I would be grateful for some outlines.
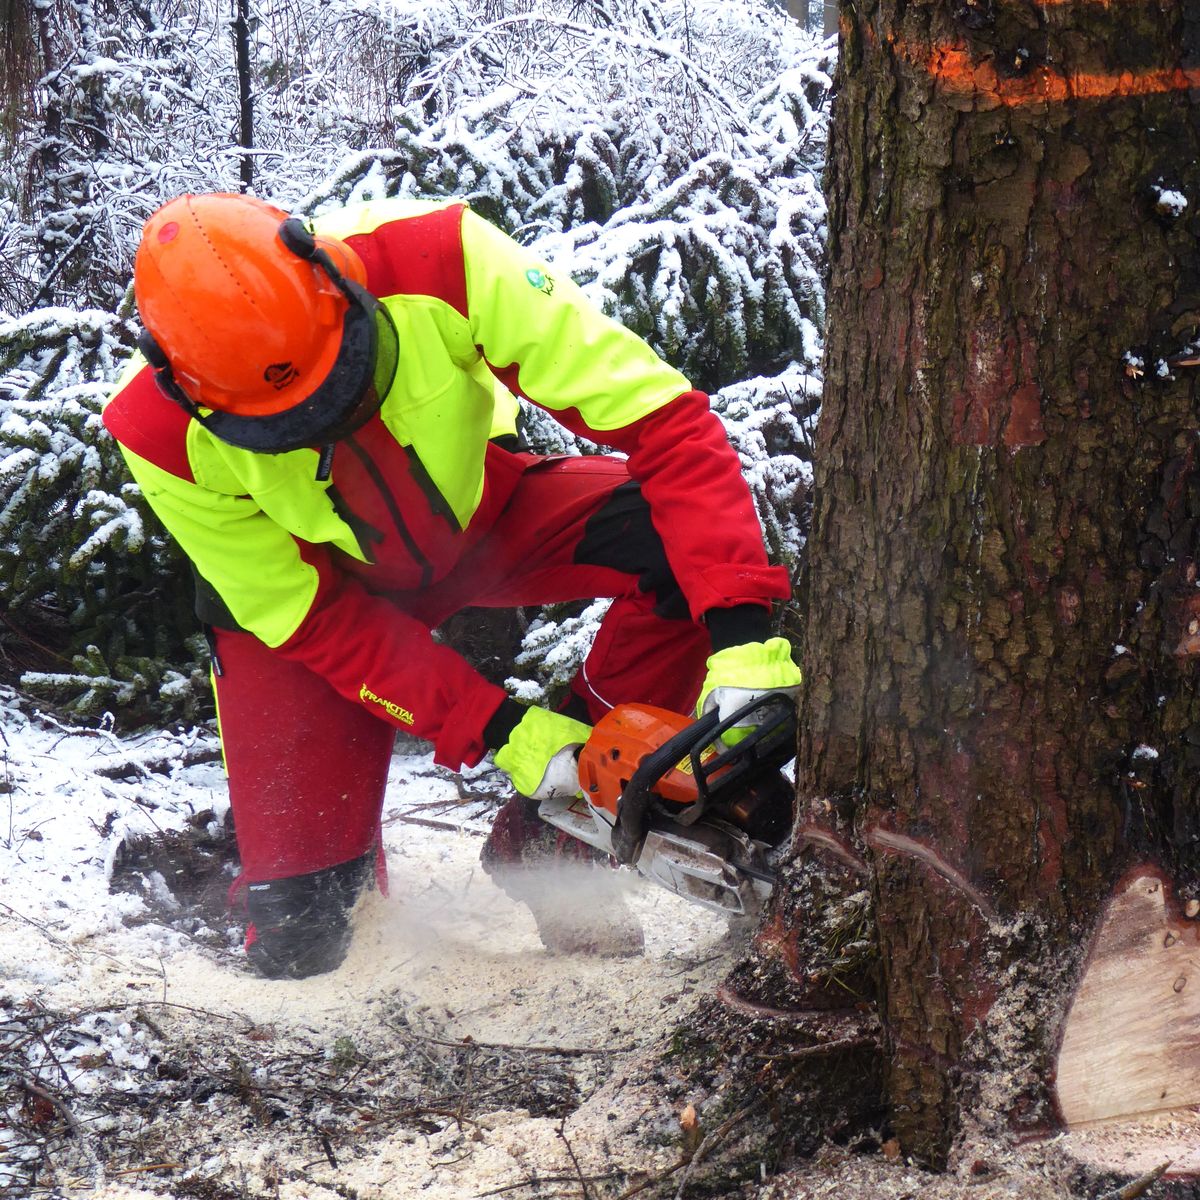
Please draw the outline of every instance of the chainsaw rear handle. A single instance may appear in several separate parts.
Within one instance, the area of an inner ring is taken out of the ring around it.
[[[717,709],[707,714],[670,739],[640,762],[627,786],[622,790],[611,838],[614,855],[621,864],[632,865],[636,860],[648,828],[648,818],[655,800],[655,786],[672,769],[689,757],[699,795],[684,823],[689,824],[699,816],[710,799],[710,781],[719,773],[722,788],[746,775],[779,768],[795,755],[797,721],[794,700],[780,692],[755,698],[722,720]],[[715,744],[723,733],[755,712],[762,713],[756,727],[733,747],[720,750],[706,761],[701,761],[704,750]]]

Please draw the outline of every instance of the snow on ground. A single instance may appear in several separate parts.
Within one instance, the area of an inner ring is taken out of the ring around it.
[[[149,875],[147,898],[108,886],[123,843],[140,835],[220,828],[227,804],[215,742],[205,731],[121,738],[106,730],[73,730],[0,692],[0,1043],[6,1069],[19,1061],[21,1082],[0,1114],[0,1194],[198,1195],[198,1179],[215,1195],[458,1197],[509,1187],[535,1176],[612,1170],[610,1135],[634,1133],[644,1120],[627,1095],[609,1111],[591,1111],[601,1134],[567,1142],[559,1116],[531,1115],[527,1094],[559,1088],[541,1107],[562,1114],[672,1024],[684,1005],[728,968],[730,945],[724,921],[632,877],[620,883],[645,929],[645,957],[619,960],[546,954],[527,911],[506,898],[478,868],[478,853],[495,803],[462,799],[455,781],[420,751],[394,757],[384,819],[391,888],[360,905],[352,951],[339,971],[306,981],[263,981],[245,970],[236,921],[160,921],[177,904],[161,876]],[[468,1122],[449,1111],[388,1123],[375,1111],[356,1137],[336,1101],[351,1088],[361,1111],[378,1095],[421,1097],[443,1077],[461,1087],[464,1072],[478,1094]],[[281,1064],[304,1061],[331,1081],[329,1112],[301,1110]],[[253,1103],[230,1098],[229,1076],[244,1069],[254,1096],[272,1098],[311,1132],[301,1137],[277,1133],[288,1121],[255,1121]],[[180,1127],[204,1132],[179,1143],[153,1123],[170,1080],[185,1073],[190,1093],[170,1095]],[[587,876],[568,881],[574,900],[589,902]],[[542,1075],[522,1048],[550,1049]],[[205,1070],[216,1083],[208,1096],[194,1078]],[[654,1170],[655,1153],[639,1148],[638,1165]]]

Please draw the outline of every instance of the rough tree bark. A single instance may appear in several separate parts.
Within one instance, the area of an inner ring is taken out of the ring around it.
[[[1076,0],[845,0],[829,168],[830,238],[826,387],[818,435],[815,508],[802,601],[806,613],[797,854],[746,965],[730,979],[726,995],[751,1013],[841,1007],[811,932],[857,889],[870,898],[878,963],[874,981],[891,1123],[906,1154],[943,1164],[966,1120],[1028,1133],[1056,1127],[1068,1102],[1054,1092],[1060,1042],[1082,979],[1105,1038],[1143,1037],[1141,1013],[1176,1002],[1195,969],[1194,897],[1200,896],[1200,717],[1196,657],[1200,652],[1200,417],[1196,411],[1200,319],[1200,7],[1187,0],[1122,3]],[[1191,937],[1189,958],[1144,972],[1143,991],[1109,1007],[1108,978],[1087,952],[1106,913],[1117,923],[1116,944],[1169,945]],[[1196,1037],[1148,1047],[1170,1072],[1196,1078]],[[1085,1088],[1119,1086],[1103,1069],[1084,1065]],[[814,894],[813,878],[842,880],[836,896]],[[1126,902],[1162,884],[1163,903]],[[1159,1107],[1188,1100],[1173,1084]]]

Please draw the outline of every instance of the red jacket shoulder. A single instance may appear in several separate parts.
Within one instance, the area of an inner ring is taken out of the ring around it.
[[[110,400],[103,412],[104,425],[121,446],[177,477],[195,482],[187,452],[187,428],[192,418],[161,392],[154,380],[152,368],[146,366],[129,380]]]
[[[462,243],[461,226],[466,204],[453,204],[424,214],[388,221],[369,232],[349,236],[346,240],[360,256],[367,270],[367,286],[374,296],[423,295],[442,300],[465,317],[467,313],[466,277]]]

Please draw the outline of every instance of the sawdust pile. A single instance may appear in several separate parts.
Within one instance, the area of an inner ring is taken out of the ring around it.
[[[444,832],[393,821],[387,832],[391,896],[369,895],[355,915],[355,941],[344,966],[328,976],[293,982],[262,981],[244,971],[235,932],[205,929],[200,935],[114,919],[77,925],[67,941],[37,919],[9,920],[0,950],[7,1060],[23,1076],[23,1137],[10,1130],[6,1151],[28,1163],[25,1186],[92,1195],[251,1196],[422,1195],[453,1198],[579,1171],[613,1174],[610,1152],[572,1143],[562,1124],[626,1060],[653,1044],[691,998],[718,978],[730,956],[724,921],[629,878],[627,898],[646,930],[646,955],[618,960],[545,954],[528,911],[506,898],[478,868],[479,829]],[[588,872],[570,871],[553,880],[565,903],[591,903]],[[610,1109],[600,1119],[613,1134],[643,1124],[647,1114]],[[10,1156],[7,1184],[19,1182]]]

